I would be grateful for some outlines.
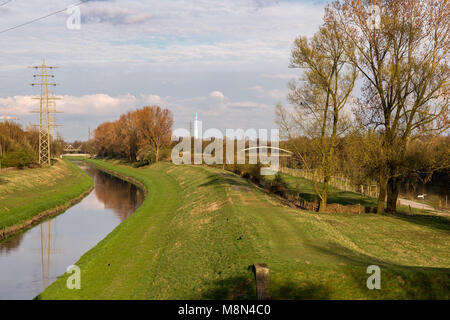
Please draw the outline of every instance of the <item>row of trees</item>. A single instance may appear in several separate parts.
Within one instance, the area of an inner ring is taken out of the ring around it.
[[[12,122],[5,121],[5,122],[0,123],[0,162],[2,167],[22,167],[31,165],[37,161],[37,152],[39,135],[38,131],[31,127],[24,131],[21,126]]]
[[[151,162],[157,162],[161,157],[161,151],[170,144],[171,140],[173,121],[173,114],[167,109],[163,109],[158,106],[147,106],[140,109],[121,115],[117,121],[111,122],[106,122],[98,126],[94,132],[93,147],[97,156],[106,157],[126,158],[131,162],[138,160],[145,160]]]
[[[313,166],[321,171],[323,178],[321,189],[316,183],[316,192],[321,201],[320,210],[326,209],[329,180],[339,167],[340,158],[354,162],[354,171],[365,166],[367,170],[361,171],[376,179],[379,185],[378,213],[395,211],[401,182],[411,174],[420,171],[429,172],[449,165],[440,152],[448,151],[448,139],[441,139],[435,135],[449,130],[448,112],[449,94],[449,1],[427,0],[363,0],[359,1],[336,0],[326,8],[324,23],[312,38],[300,37],[296,40],[292,51],[291,66],[303,69],[303,74],[299,81],[291,82],[289,98],[294,110],[288,110],[279,104],[276,108],[277,121],[283,134],[303,166]],[[335,155],[344,137],[347,142],[356,140],[358,144],[348,143],[345,148],[353,148],[358,151]],[[359,81],[363,87],[357,98],[353,97],[355,84]],[[375,18],[369,10],[375,4],[380,10],[380,16]],[[435,157],[428,157],[427,149],[433,149]],[[348,113],[349,105],[353,105],[353,114]],[[309,149],[302,142],[302,136],[309,144]]]
[[[30,167],[38,164],[39,136],[39,132],[36,127],[29,125],[24,130],[21,125],[14,122],[5,121],[0,123],[0,166],[3,167],[18,167],[17,168]],[[52,140],[51,150],[53,156],[58,155],[63,151],[64,141],[59,137]]]

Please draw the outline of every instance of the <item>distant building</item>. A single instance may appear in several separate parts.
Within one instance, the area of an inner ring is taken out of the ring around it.
[[[199,120],[198,119],[198,114],[196,111],[195,115],[194,126],[193,131],[194,139],[199,139],[200,137],[200,131],[201,125]]]

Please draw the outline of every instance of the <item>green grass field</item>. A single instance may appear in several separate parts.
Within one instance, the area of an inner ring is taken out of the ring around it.
[[[236,175],[219,169],[191,166],[179,166],[163,163],[143,168],[134,168],[116,163],[96,160],[87,160],[97,165],[141,181],[147,189],[147,198],[137,211],[76,263],[81,269],[81,290],[70,290],[66,288],[67,275],[63,275],[36,298],[41,299],[252,299],[256,298],[254,278],[250,266],[258,262],[266,263],[270,269],[270,293],[272,299],[449,299],[450,250],[450,222],[444,218],[413,216],[389,216],[316,213],[289,208],[280,203],[276,198]],[[367,290],[367,267],[373,264],[381,266],[381,290]]]
[[[19,225],[39,214],[47,210],[65,206],[73,199],[78,197],[91,188],[93,184],[92,179],[88,176],[74,164],[67,160],[58,160],[56,164],[48,168],[27,169],[23,170],[11,171],[0,174],[0,231],[9,227]]]
[[[376,210],[377,204],[377,199],[366,196],[359,193],[344,191],[330,185],[327,204],[356,205],[360,205],[363,207],[369,207]],[[288,188],[292,191],[298,192],[303,199],[309,202],[318,201],[318,197],[315,194],[312,181],[299,177],[295,177],[291,175],[282,173],[282,178],[287,184]],[[416,216],[408,218],[411,220],[426,220],[431,224],[435,223],[439,225],[446,220],[439,217],[424,210],[413,208],[411,208],[411,212]],[[398,215],[400,218],[408,214],[410,209],[406,206],[399,206],[397,209],[399,214]],[[323,184],[319,183],[318,186],[320,191]],[[268,176],[269,180],[272,177]]]
[[[339,189],[332,186],[329,187],[328,202],[329,204],[338,203],[342,205],[355,205],[359,204],[362,206],[372,206],[376,207],[377,205],[376,199],[371,198],[358,193],[351,192],[339,190]],[[318,199],[315,194],[313,185],[312,181],[299,177],[295,177],[288,174],[281,174],[283,179],[289,187],[289,189],[298,191],[300,195],[303,199],[307,201],[312,202]],[[322,187],[322,184],[318,183],[319,191]]]

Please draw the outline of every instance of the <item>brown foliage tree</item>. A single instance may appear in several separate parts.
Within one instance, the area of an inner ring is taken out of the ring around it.
[[[170,144],[172,132],[173,120],[173,114],[167,109],[162,109],[158,106],[153,106],[151,107],[147,106],[135,111],[135,119],[138,129],[138,141],[140,148],[150,147],[155,156],[155,162],[159,161],[161,148]]]
[[[171,112],[167,109],[163,109],[158,106],[147,107],[123,114],[117,121],[104,123],[98,126],[94,133],[93,145],[97,154],[103,157],[125,157],[132,162],[136,161],[138,153],[147,157],[148,153],[154,154],[154,161],[160,160],[161,149],[170,144],[173,122],[173,117]]]

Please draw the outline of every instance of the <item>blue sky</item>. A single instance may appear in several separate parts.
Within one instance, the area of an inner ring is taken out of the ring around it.
[[[29,114],[37,102],[29,98],[38,92],[28,85],[32,80],[32,71],[26,66],[39,64],[44,57],[48,63],[61,67],[55,73],[59,85],[54,92],[64,98],[58,105],[58,109],[65,112],[56,118],[63,126],[57,130],[68,140],[87,139],[88,126],[93,129],[102,122],[116,119],[121,113],[146,105],[158,104],[173,111],[175,118],[175,128],[187,128],[196,111],[204,124],[204,128],[274,128],[274,105],[278,102],[285,103],[288,81],[299,76],[301,71],[288,68],[290,51],[293,40],[300,35],[311,36],[321,23],[325,1],[229,0],[170,0],[148,1],[126,0],[107,1],[87,2],[80,7],[82,22],[80,30],[70,30],[65,26],[68,15],[64,12],[35,23],[0,34],[0,111],[7,109],[9,114],[19,117],[22,124],[36,121],[36,114]],[[0,7],[0,31],[68,6],[78,1],[44,0],[26,1],[14,0]]]

